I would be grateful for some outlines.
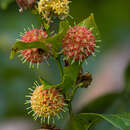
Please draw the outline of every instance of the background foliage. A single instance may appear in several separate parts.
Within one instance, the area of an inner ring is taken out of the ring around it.
[[[36,27],[40,27],[40,24],[36,16],[32,15],[28,12],[25,11],[23,14],[19,14],[18,9],[14,0],[1,0],[0,3],[1,8],[0,11],[0,60],[1,58],[0,65],[1,69],[0,70],[0,114],[0,121],[7,120],[8,118],[26,116],[25,109],[23,105],[25,101],[24,96],[28,93],[27,88],[32,86],[33,79],[37,80],[38,73],[42,71],[41,76],[43,73],[45,78],[53,83],[57,83],[61,80],[59,74],[56,64],[51,64],[55,61],[52,59],[50,59],[49,62],[52,66],[48,66],[45,62],[41,65],[39,70],[28,69],[28,65],[22,65],[20,61],[15,57],[15,60],[11,61],[9,59],[9,55],[12,43],[16,42],[14,38],[19,36],[18,32],[23,31],[23,28],[27,28],[33,23]],[[71,4],[71,13],[78,22],[82,20],[92,12],[95,14],[95,18],[100,30],[102,36],[103,42],[101,45],[101,53],[97,54],[97,58],[94,61],[90,60],[88,66],[84,65],[84,71],[90,71],[94,75],[101,64],[102,58],[108,52],[114,49],[116,50],[120,46],[124,46],[127,40],[129,45],[130,25],[129,14],[130,10],[129,6],[130,2],[129,0],[114,0],[116,1],[111,0],[107,1],[99,0],[98,1],[94,0],[81,0],[80,2],[77,0],[73,0],[73,4]],[[115,113],[130,112],[129,98],[130,96],[130,66],[128,66],[125,72],[124,76],[125,81],[124,90],[119,93],[113,92],[103,96],[91,102],[86,106],[79,111],[86,113],[87,112],[92,112],[104,113],[108,114],[109,113]],[[115,129],[111,124],[102,121],[92,128],[94,130],[111,129]],[[59,127],[63,127],[63,123],[60,123]],[[128,130],[122,126],[117,127]],[[81,115],[81,117],[84,116],[88,117],[88,115]],[[80,92],[76,94],[80,97]],[[130,122],[127,122],[127,126],[129,126]],[[75,123],[79,126],[81,124]],[[44,70],[41,68],[45,68]]]

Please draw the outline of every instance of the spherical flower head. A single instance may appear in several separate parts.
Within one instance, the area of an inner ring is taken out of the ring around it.
[[[31,63],[40,63],[47,59],[48,59],[49,55],[50,54],[47,54],[44,50],[37,48],[33,48],[29,49],[21,50],[20,53],[21,53],[20,56],[24,58],[22,58],[23,60],[23,62],[26,62],[27,61]],[[38,41],[42,39],[42,38],[46,38],[47,37],[47,33],[44,31],[40,29],[34,29],[30,30],[31,31],[25,33],[21,38],[21,42],[22,41],[28,44],[31,42]]]
[[[74,26],[74,27],[69,29],[67,32],[66,36],[63,39],[63,45],[62,47],[65,55],[67,59],[72,59],[72,61],[81,61],[85,59],[89,56],[94,53],[94,49],[96,46],[96,39],[95,37],[90,30],[82,26]]]
[[[70,1],[68,0],[40,0],[38,4],[38,10],[39,14],[40,14],[47,20],[49,19],[51,15],[58,16],[63,19],[65,17],[69,14],[69,5]]]
[[[31,97],[30,99],[31,107],[34,113],[35,117],[40,117],[38,118],[44,119],[44,122],[47,118],[48,121],[48,123],[51,117],[53,118],[57,116],[59,119],[59,113],[63,112],[61,111],[65,112],[64,109],[64,97],[58,90],[54,88],[44,89],[44,85],[40,85],[42,86],[37,86],[33,92]]]

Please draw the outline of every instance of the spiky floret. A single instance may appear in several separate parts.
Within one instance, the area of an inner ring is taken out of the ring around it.
[[[37,63],[38,66],[39,64],[40,63],[48,59],[49,56],[50,55],[43,50],[38,48],[32,48],[30,49],[21,50],[20,53],[19,58],[20,56],[24,64],[27,60],[30,64],[30,66],[31,68],[31,65]],[[21,37],[21,41],[25,42],[25,43],[29,44],[30,42],[37,41],[41,40],[43,38],[47,38],[47,33],[44,31],[40,29],[33,29],[27,32],[25,32],[25,34]]]
[[[64,109],[66,105],[64,101],[64,97],[58,90],[54,88],[44,89],[44,85],[40,85],[42,86],[37,86],[34,91],[31,89],[29,90],[33,91],[31,95],[32,96],[26,96],[30,98],[30,100],[26,102],[31,104],[31,107],[28,107],[32,109],[33,110],[29,112],[34,112],[33,117],[34,115],[34,119],[41,118],[41,122],[45,122],[44,123],[47,121],[48,125],[51,119],[53,122],[53,124],[55,120],[54,119],[56,116],[59,120],[61,118],[62,114],[62,112],[65,112],[65,109]]]
[[[68,0],[40,0],[38,3],[38,10],[39,14],[40,14],[48,21],[49,18],[50,20],[50,16],[55,15],[60,17],[58,18],[62,18],[62,19],[68,15],[69,13],[69,5],[70,1]]]
[[[93,54],[94,54],[95,49],[96,45],[96,38],[89,29],[82,26],[75,26],[71,28],[67,31],[67,32],[66,36],[63,39],[63,45],[62,47],[65,55],[67,59],[72,59],[73,63],[74,61],[78,61],[80,62],[85,59],[89,56]]]

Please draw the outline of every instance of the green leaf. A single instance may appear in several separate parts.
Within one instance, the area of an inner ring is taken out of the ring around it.
[[[59,27],[59,32],[64,32],[62,31],[66,32],[66,31],[69,27],[69,23],[66,19],[65,21],[61,21]]]
[[[78,24],[78,25],[83,26],[91,30],[92,32],[95,36],[97,40],[98,40],[102,39],[100,37],[100,33],[97,26],[94,18],[94,14],[92,13],[90,16]]]
[[[48,30],[50,26],[46,23],[44,21],[44,26],[46,30]]]
[[[41,77],[40,76],[40,81],[44,87],[43,88],[43,89],[47,89],[52,88],[55,86],[51,84],[47,81]]]
[[[69,23],[66,21],[62,22],[64,21],[62,21],[59,26],[59,32],[53,36],[47,39],[48,44],[49,43],[52,43],[52,45],[56,52],[57,50],[57,53],[62,46],[62,40],[65,35],[67,30],[69,27]]]
[[[10,58],[13,59],[15,54],[16,53],[21,50],[32,48],[39,48],[43,49],[43,50],[48,52],[49,50],[47,46],[47,42],[46,42],[42,40],[43,41],[38,41],[27,43],[20,41],[17,42],[13,44],[13,46],[11,52]]]
[[[104,120],[105,120],[109,123],[115,127],[120,129],[123,130],[128,130],[128,128],[130,125],[130,113],[118,114],[104,114],[88,113],[81,113],[83,114],[79,114],[75,116],[75,120],[78,122],[83,125],[84,122],[84,127],[88,129],[89,128],[92,126],[95,121]]]
[[[66,94],[69,89],[70,88],[74,87],[72,86],[76,84],[75,83],[77,79],[77,77],[80,71],[81,65],[80,65],[76,62],[74,63],[73,64],[66,67],[64,67],[64,73],[63,80],[62,84],[61,84]]]

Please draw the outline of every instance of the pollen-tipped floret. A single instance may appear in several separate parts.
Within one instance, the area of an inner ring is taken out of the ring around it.
[[[61,18],[63,18],[69,14],[69,5],[70,1],[68,0],[40,0],[38,4],[38,10],[39,14],[40,14],[47,20],[49,19],[51,15],[58,16]]]
[[[59,118],[60,118],[59,113],[64,112],[65,112],[64,109],[64,105],[65,105],[64,101],[64,97],[58,90],[54,88],[44,89],[44,87],[42,84],[41,86],[37,86],[33,92],[31,97],[30,98],[31,107],[34,113],[34,117],[44,119],[44,121],[47,120],[49,121],[52,117],[53,118],[57,116]]]
[[[94,53],[94,50],[96,46],[96,39],[95,37],[90,30],[82,26],[74,26],[74,27],[69,29],[67,32],[66,36],[63,39],[63,46],[62,46],[64,53],[65,54],[67,59],[72,59],[74,61],[81,61],[88,57],[89,56]]]
[[[45,60],[48,59],[49,56],[50,55],[43,50],[38,48],[32,48],[30,49],[21,50],[20,53],[21,53],[20,56],[24,58],[22,58],[23,62],[29,61],[27,62],[34,63],[40,63]],[[21,42],[22,41],[28,44],[31,42],[38,41],[42,39],[42,38],[46,38],[47,37],[47,33],[45,31],[38,29],[34,29],[30,30],[31,31],[25,33],[21,38]]]

